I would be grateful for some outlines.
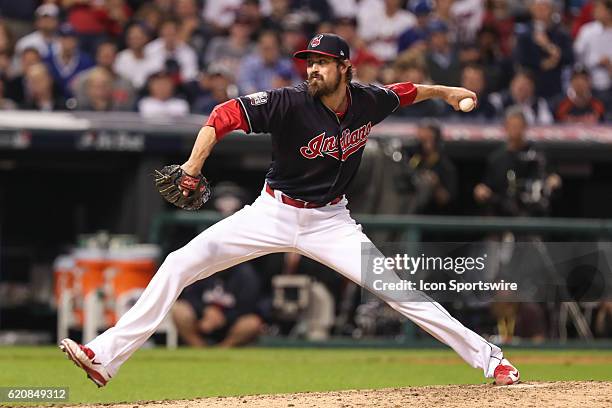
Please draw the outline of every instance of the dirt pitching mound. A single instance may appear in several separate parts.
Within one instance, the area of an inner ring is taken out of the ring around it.
[[[258,408],[317,407],[339,407],[343,408],[358,407],[439,407],[452,408],[475,407],[493,407],[498,408],[503,406],[522,407],[544,407],[565,408],[569,407],[592,408],[612,408],[612,382],[528,382],[506,387],[499,387],[491,385],[469,385],[435,386],[371,390],[359,390],[326,392],[208,398],[176,401],[156,401],[115,405],[122,408],[162,408],[201,408],[254,407]]]

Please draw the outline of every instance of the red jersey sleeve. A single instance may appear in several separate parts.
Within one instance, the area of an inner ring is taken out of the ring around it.
[[[405,82],[401,83],[396,83],[388,85],[385,85],[385,87],[391,90],[398,95],[400,102],[400,106],[402,107],[410,105],[413,103],[417,95],[417,88],[413,83],[409,82]]]
[[[235,130],[242,130],[249,133],[249,127],[245,115],[240,106],[239,102],[235,98],[228,101],[216,106],[211,113],[205,125],[206,126],[210,126],[215,128],[217,141],[221,139],[228,133]]]

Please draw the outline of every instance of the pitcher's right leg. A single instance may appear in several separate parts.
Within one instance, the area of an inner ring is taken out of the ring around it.
[[[152,334],[165,317],[183,289],[189,284],[240,263],[268,253],[290,251],[295,227],[291,212],[285,212],[282,207],[274,205],[274,201],[264,200],[260,196],[252,206],[248,206],[204,231],[183,247],[169,254],[135,305],[119,319],[116,325],[97,337],[87,345],[95,355],[90,361],[97,360],[110,376],[115,375],[119,368]],[[71,358],[78,365],[83,365]]]

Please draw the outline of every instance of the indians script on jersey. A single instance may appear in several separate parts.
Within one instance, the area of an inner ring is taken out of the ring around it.
[[[314,159],[318,157],[324,157],[324,155],[328,155],[336,159],[340,159],[340,155],[337,143],[338,138],[335,136],[330,136],[326,137],[326,132],[323,132],[310,140],[307,145],[300,148],[300,152],[306,159]],[[366,144],[368,136],[372,127],[372,122],[368,123],[353,131],[346,129],[342,132],[340,139],[340,145],[342,153],[341,161],[345,161],[351,155],[357,151]]]

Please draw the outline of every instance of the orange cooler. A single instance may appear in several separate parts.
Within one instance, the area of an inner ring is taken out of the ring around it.
[[[113,303],[114,307],[107,308],[107,314],[111,324],[115,324],[120,315],[135,302],[151,280],[156,271],[157,265],[157,259],[159,255],[159,248],[155,245],[142,244],[123,248],[111,249],[109,253],[109,264],[105,275],[107,288],[106,292],[109,296],[107,304]]]

